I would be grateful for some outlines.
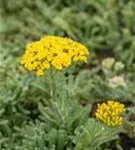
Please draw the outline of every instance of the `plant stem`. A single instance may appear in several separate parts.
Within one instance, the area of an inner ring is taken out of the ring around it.
[[[51,84],[51,102],[52,106],[53,104],[56,100],[56,84],[55,86],[56,82],[55,80],[54,73],[55,73],[53,69],[51,69],[50,75],[51,79],[50,77],[51,82],[50,80]]]
[[[65,127],[65,122],[63,118],[59,103],[58,104],[56,89],[57,91],[56,86],[57,83],[56,78],[57,74],[56,70],[54,70],[52,69],[50,73],[50,77],[51,81],[50,80],[51,84],[51,100],[50,98],[51,105],[53,109],[54,112],[56,112],[58,119],[61,123],[59,124],[63,125],[64,129]]]

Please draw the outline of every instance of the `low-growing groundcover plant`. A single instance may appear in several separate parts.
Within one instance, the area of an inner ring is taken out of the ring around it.
[[[123,121],[121,114],[123,113],[125,109],[123,104],[111,100],[106,103],[98,104],[97,109],[95,114],[96,118],[89,117],[89,114],[91,105],[82,106],[73,92],[74,82],[74,77],[72,74],[71,68],[74,63],[81,62],[86,62],[89,52],[85,46],[72,40],[71,39],[53,36],[46,36],[38,41],[31,43],[26,46],[26,50],[21,62],[29,71],[33,71],[32,76],[35,71],[38,76],[35,78],[40,78],[45,81],[42,88],[45,89],[45,94],[49,95],[38,103],[39,114],[35,121],[36,122],[30,122],[26,125],[20,130],[21,144],[17,145],[14,149],[23,150],[97,150],[102,148],[101,146],[109,141],[117,139],[119,134],[122,130],[121,126]]]
[[[46,131],[45,137],[49,142],[47,134],[51,131],[46,128],[47,119],[44,121],[40,106],[48,106],[48,100],[51,96],[49,85],[51,85],[48,81],[47,75],[49,70],[45,70],[45,75],[38,77],[35,76],[36,71],[28,72],[20,63],[20,58],[24,52],[25,45],[31,41],[35,41],[45,34],[69,37],[86,45],[89,51],[90,49],[90,58],[87,63],[74,63],[74,65],[70,65],[70,70],[66,66],[58,73],[65,71],[63,79],[61,78],[57,78],[57,87],[61,88],[60,92],[63,92],[63,84],[69,94],[70,92],[75,101],[72,100],[72,103],[78,101],[80,109],[79,113],[82,108],[88,108],[90,118],[96,118],[95,114],[98,105],[107,104],[108,100],[116,100],[120,103],[124,104],[126,109],[124,115],[124,119],[122,125],[118,126],[123,130],[118,134],[116,140],[113,139],[100,145],[100,150],[133,150],[135,146],[135,73],[135,57],[134,53],[135,49],[135,0],[75,0],[20,0],[0,0],[0,149],[10,150],[21,149],[25,149],[24,144],[29,146],[29,150],[34,141],[30,142],[28,139],[34,135],[38,137],[33,139],[39,139],[39,130],[41,134]],[[86,147],[87,143],[85,138],[75,140],[71,140],[72,135],[76,135],[76,137],[80,137],[82,129],[79,128],[79,134],[75,132],[71,133],[68,139],[72,144],[69,146],[65,145],[64,150],[68,147],[74,147],[77,140],[84,144],[80,147]],[[54,129],[48,136],[52,138],[50,135],[55,135]],[[86,123],[84,130],[87,125],[89,130],[89,123]],[[103,121],[101,119],[101,125],[103,125]],[[114,127],[116,132],[116,126]],[[91,130],[93,131],[92,125]]]

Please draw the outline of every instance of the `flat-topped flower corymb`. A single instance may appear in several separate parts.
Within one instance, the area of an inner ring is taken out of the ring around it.
[[[68,67],[74,63],[75,62],[81,61],[82,62],[86,62],[89,53],[86,47],[83,45],[79,43],[68,38],[59,37],[55,36],[45,36],[38,41],[34,42],[31,43],[26,45],[26,48],[24,56],[22,58],[21,62],[27,69],[31,71],[35,71],[38,76],[43,75],[45,71],[46,70],[52,67],[57,68],[55,69],[61,70],[66,67]]]

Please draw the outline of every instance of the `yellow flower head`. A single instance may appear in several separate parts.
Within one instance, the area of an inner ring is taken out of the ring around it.
[[[122,124],[123,118],[122,119],[121,115],[125,110],[125,106],[122,104],[118,102],[114,101],[109,101],[106,103],[99,104],[98,103],[96,112],[95,114],[96,118],[105,124],[109,126],[117,126]]]
[[[79,61],[86,62],[87,60],[88,52],[87,48],[83,45],[70,39],[61,37],[53,36],[45,36],[38,41],[28,44],[27,44],[25,53],[23,57],[22,58],[21,62],[27,69],[31,71],[35,71],[37,75],[43,75],[45,70],[50,69],[48,68],[53,67],[59,70],[61,70],[64,68],[69,66],[73,63]]]

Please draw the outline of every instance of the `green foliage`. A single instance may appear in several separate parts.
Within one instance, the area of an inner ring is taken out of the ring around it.
[[[22,133],[25,138],[24,138],[22,146],[18,146],[17,149],[23,149],[30,150],[34,149],[35,150],[39,150],[43,149],[48,150],[52,149],[53,150],[61,150],[65,149],[70,150],[92,150],[100,148],[100,145],[116,139],[119,137],[117,135],[120,131],[120,129],[114,128],[109,128],[105,126],[104,126],[98,122],[97,123],[94,119],[90,119],[82,125],[75,129],[74,134],[68,133],[66,130],[62,129],[52,129],[48,130],[47,125],[47,124],[39,122],[37,122],[35,126],[31,124],[23,129]]]
[[[29,150],[55,150],[55,149],[59,150],[63,150],[66,145],[67,145],[68,139],[67,132],[65,130],[52,128],[51,130],[47,131],[46,125],[43,123],[37,123],[37,125],[36,126],[31,124],[29,125],[31,126],[27,126],[23,129],[22,133],[25,138],[24,138],[22,146],[18,146],[17,149],[20,150],[24,149]]]
[[[101,72],[101,69],[95,68],[90,70],[85,70],[79,73],[79,74],[77,77],[75,82],[74,93],[80,101],[91,101],[92,103],[101,100],[99,101],[110,99],[122,100],[121,101],[126,103],[127,99],[129,101],[131,101],[131,103],[135,103],[135,98],[134,100],[135,92],[133,89],[135,88],[135,81],[131,82],[130,80],[126,79],[125,84],[126,82],[126,87],[118,86],[114,88],[110,86],[109,81],[110,77],[103,75],[105,76],[99,76],[98,73]],[[111,75],[112,77],[118,74],[116,73],[114,74],[111,73]],[[114,71],[112,72],[114,73]]]
[[[44,150],[94,150],[93,144],[97,145],[96,150],[126,150],[131,148],[125,148],[121,141],[121,137],[118,137],[119,130],[111,129],[104,127],[99,123],[92,119],[88,119],[91,105],[100,102],[110,99],[116,99],[122,102],[126,105],[127,109],[125,116],[124,128],[121,132],[128,136],[132,140],[134,140],[134,125],[135,127],[134,118],[135,114],[134,110],[135,100],[135,28],[135,4],[134,0],[78,0],[20,0],[0,0],[0,87],[0,149],[7,150]],[[46,77],[37,78],[32,73],[28,73],[20,64],[20,58],[24,50],[25,43],[36,40],[45,34],[57,35],[64,36],[68,36],[86,45],[90,51],[90,59],[86,65],[78,65],[65,71],[65,77],[58,73],[55,80],[57,101],[51,101],[51,87],[53,81]],[[110,80],[116,76],[122,77],[126,86],[118,86],[114,88],[110,86]],[[112,57],[116,59],[111,69],[107,69],[101,64],[105,57]],[[124,68],[118,69],[115,68],[117,62],[124,64]],[[117,137],[113,144],[116,146],[108,145]],[[88,104],[84,108],[80,103]],[[85,137],[82,140],[79,136]],[[99,137],[95,137],[96,133]],[[92,113],[95,110],[91,109]],[[104,137],[102,142],[101,137]]]
[[[90,119],[83,125],[85,126],[82,126],[78,127],[75,131],[76,136],[74,138],[74,143],[76,143],[76,145],[75,150],[97,150],[101,144],[106,143],[113,140],[118,138],[117,133],[121,132],[116,128],[112,129],[114,128],[109,128],[105,127],[101,124],[99,122],[95,122],[95,120],[91,119]]]

